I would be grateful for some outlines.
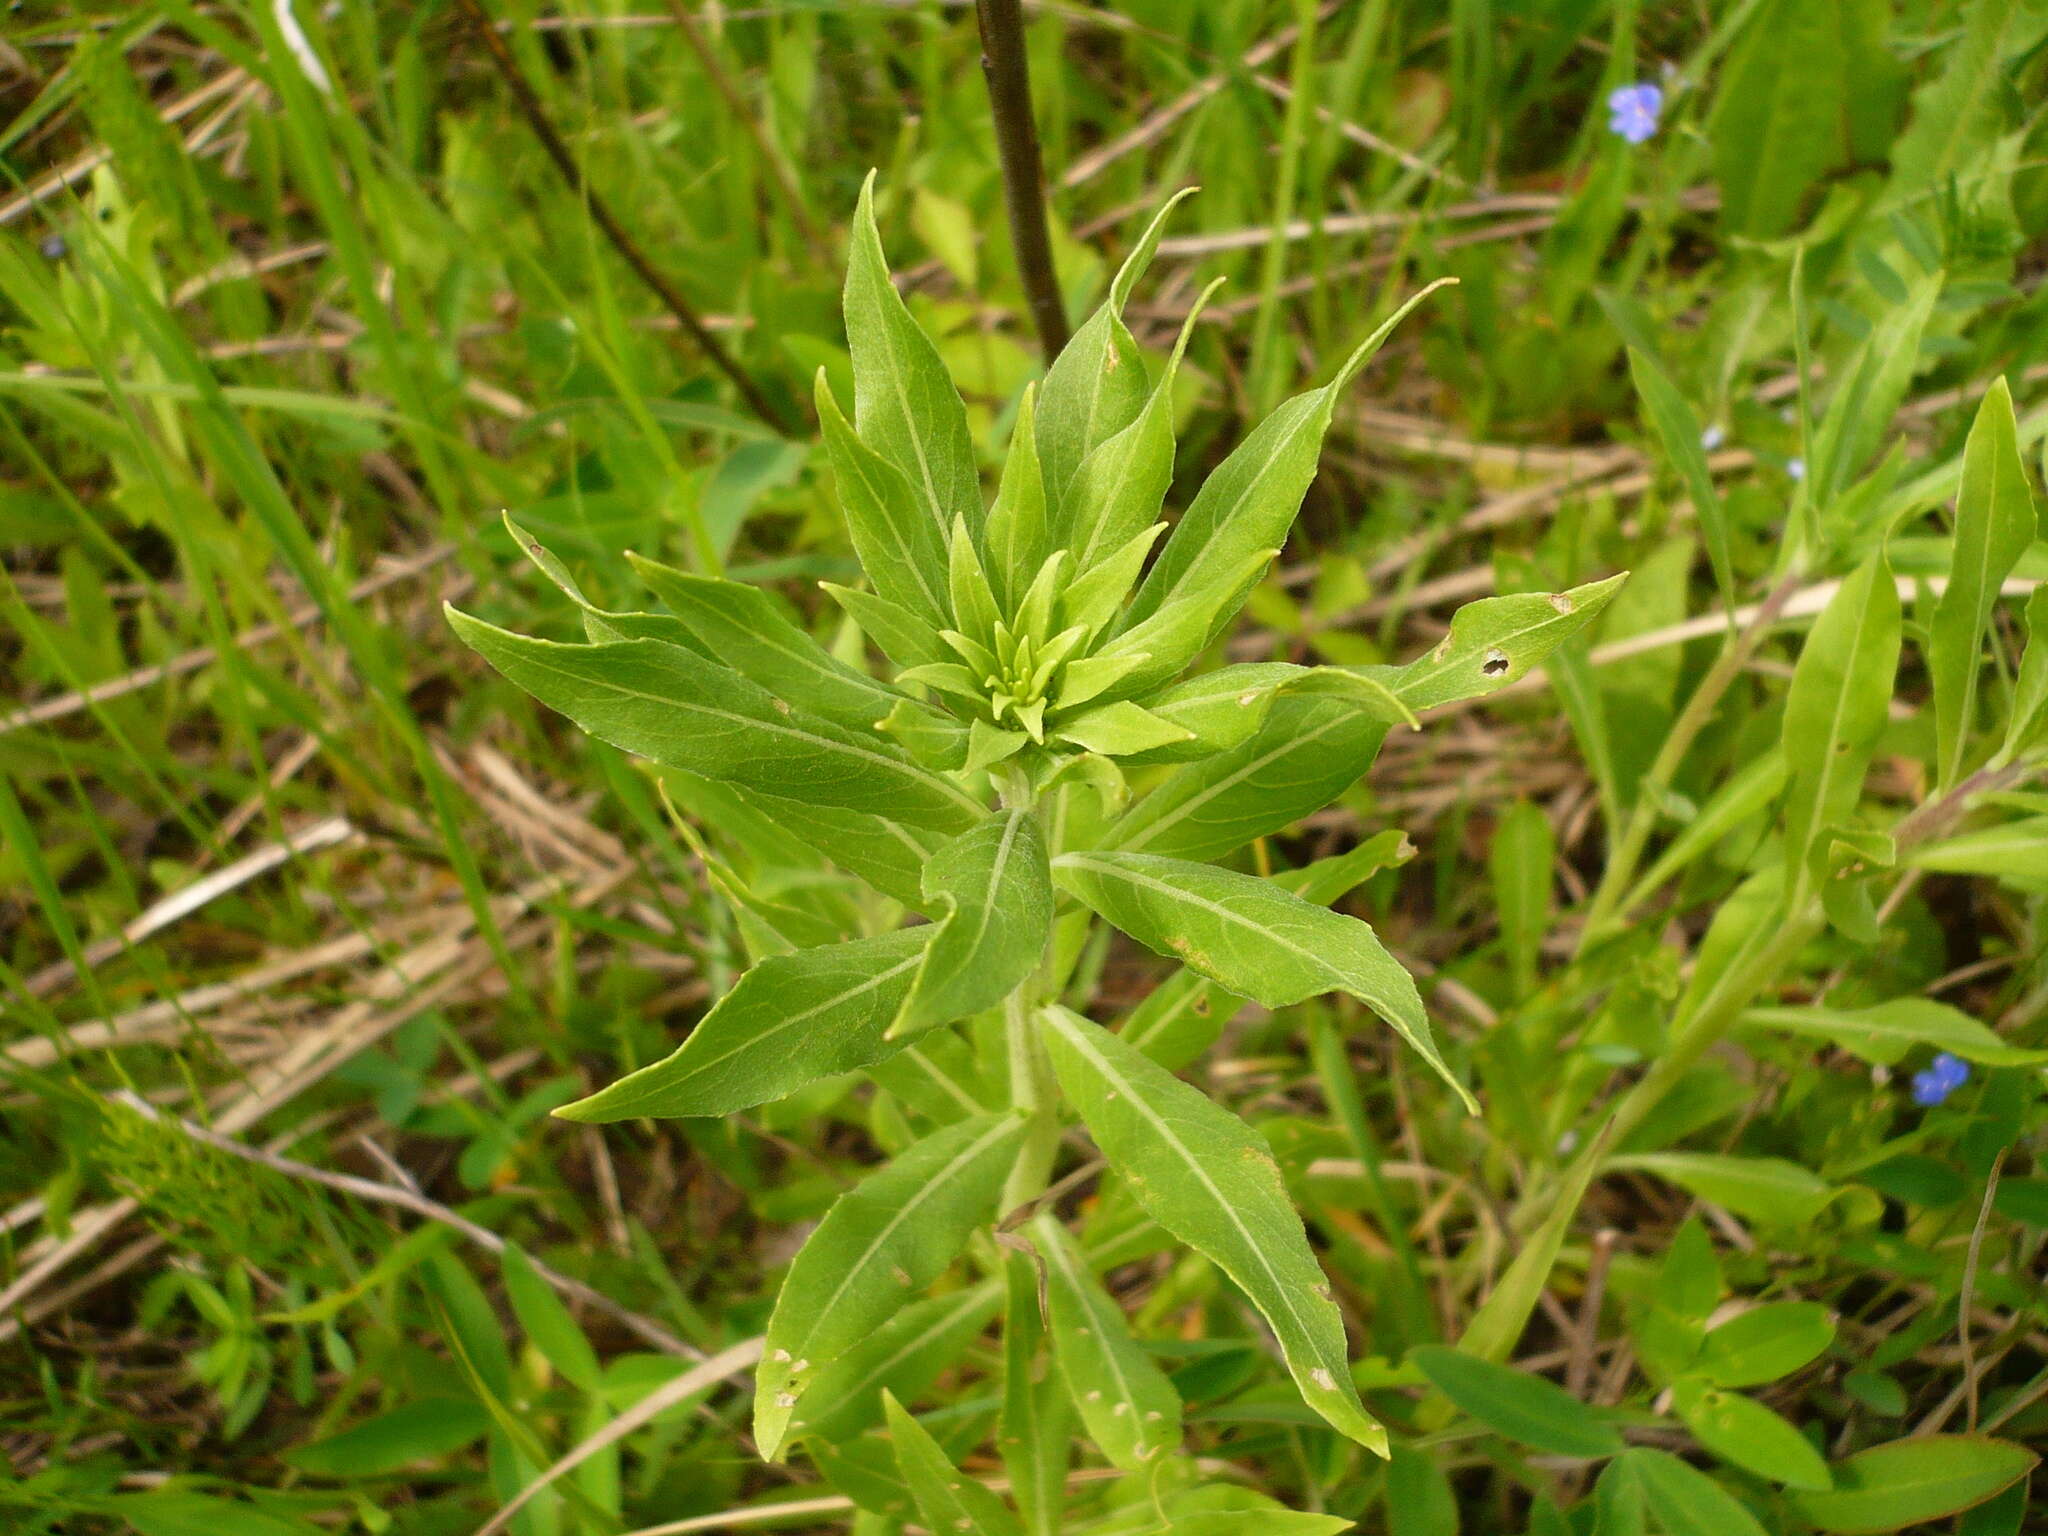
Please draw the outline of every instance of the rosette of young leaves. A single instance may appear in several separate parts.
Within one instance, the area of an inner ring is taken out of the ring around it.
[[[1408,975],[1364,921],[1333,909],[1329,875],[1263,880],[1213,863],[1318,811],[1363,775],[1389,730],[1521,678],[1595,617],[1620,581],[1470,604],[1432,653],[1399,667],[1315,667],[1263,662],[1181,677],[1214,642],[1290,532],[1342,392],[1422,294],[1400,307],[1322,385],[1286,402],[1224,459],[1175,522],[1162,514],[1174,479],[1174,396],[1193,316],[1154,377],[1120,313],[1158,243],[1163,210],[1042,384],[1021,394],[987,508],[964,403],[887,272],[868,185],[855,212],[844,303],[854,386],[850,415],[819,376],[818,413],[834,489],[866,581],[826,588],[889,665],[867,669],[764,590],[632,558],[663,611],[616,613],[591,603],[566,568],[514,525],[519,545],[580,613],[581,640],[533,639],[454,613],[457,632],[503,673],[602,741],[670,768],[698,813],[707,875],[753,916],[781,911],[710,850],[734,806],[930,920],[900,927],[893,908],[841,903],[789,923],[671,1054],[563,1111],[569,1119],[731,1115],[855,1073],[874,1086],[880,1139],[903,1150],[834,1203],[795,1259],[769,1326],[754,1427],[765,1455],[803,1439],[828,1460],[882,1413],[881,1387],[919,1391],[904,1340],[943,1338],[957,1352],[985,1304],[922,1294],[961,1262],[986,1268],[999,1250],[975,1234],[1023,1218],[1061,1155],[1063,1116],[1078,1116],[1115,1177],[1161,1226],[1209,1258],[1263,1314],[1303,1398],[1334,1430],[1377,1451],[1386,1441],[1353,1387],[1342,1320],[1259,1132],[1148,1056],[1150,1025],[1121,1037],[1051,1003],[1069,984],[1093,915],[1186,967],[1187,988],[1282,1007],[1334,990],[1363,1000],[1468,1101]],[[1013,1238],[1049,1276],[1048,1328],[1029,1315],[1035,1288],[1006,1275],[1005,1421],[1058,1435],[1058,1446],[1005,1449],[1026,1480],[1034,1530],[1056,1513],[1069,1407],[1111,1461],[1132,1469],[1176,1443],[1179,1400],[1046,1210]],[[888,1415],[901,1470],[926,1517],[994,1521],[993,1506],[954,1486],[949,1463],[899,1407]],[[980,1042],[1001,1028],[1010,1105],[982,1071]],[[1049,1352],[1065,1394],[1031,1374]]]

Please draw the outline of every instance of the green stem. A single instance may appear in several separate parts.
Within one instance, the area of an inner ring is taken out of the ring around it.
[[[1044,1194],[1060,1141],[1055,1089],[1048,1060],[1036,1026],[1031,979],[1012,992],[1004,1003],[1011,1106],[1026,1113],[1030,1120],[1001,1198],[1000,1209],[1005,1215]]]

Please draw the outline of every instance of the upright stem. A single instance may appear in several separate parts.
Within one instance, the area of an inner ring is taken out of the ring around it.
[[[1064,347],[1070,333],[1053,262],[1046,214],[1044,177],[1038,137],[1032,112],[1021,0],[977,0],[977,13],[983,49],[982,59],[1003,175],[1008,220],[1019,271],[1045,359],[1049,364]]]
[[[686,297],[656,268],[589,182],[579,162],[554,126],[539,97],[479,0],[458,0],[534,134],[562,174],[585,203],[595,223],[644,285],[653,292],[712,364],[730,380],[750,409],[764,422],[784,436],[796,436],[797,426],[787,413],[776,406],[715,337]]]
[[[1034,1020],[1033,977],[1018,987],[1005,1001],[1005,1022],[1012,1108],[1024,1111],[1030,1120],[1002,1195],[1000,1209],[1005,1215],[1044,1193],[1058,1149],[1059,1131],[1050,1066]]]

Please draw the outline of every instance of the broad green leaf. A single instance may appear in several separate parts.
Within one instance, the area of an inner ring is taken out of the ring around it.
[[[1988,1027],[1951,1006],[1923,997],[1904,997],[1861,1009],[1836,1009],[1823,1006],[1751,1008],[1742,1015],[1741,1024],[1827,1039],[1865,1060],[1882,1066],[1894,1065],[1916,1046],[1926,1045],[1987,1066],[2033,1065],[2048,1060],[2048,1050],[2029,1049],[2008,1044]]]
[[[1781,742],[1788,769],[1786,852],[1789,883],[1795,892],[1809,889],[1813,857],[1829,827],[1849,822],[1859,802],[1870,757],[1887,718],[1900,652],[1901,612],[1895,583],[1881,556],[1875,556],[1844,581],[1808,634],[1787,694]]]
[[[1750,18],[1747,31],[1726,65],[1708,127],[1724,226],[1734,234],[1759,238],[1777,237],[1791,229],[1810,188],[1848,155],[1843,113],[1851,88],[1841,0],[1768,0]]]
[[[1014,612],[1043,563],[1050,545],[1047,498],[1035,436],[1035,386],[1027,386],[1021,398],[996,498],[990,509],[985,536],[986,564],[1006,611]]]
[[[1124,629],[1132,631],[1176,601],[1192,601],[1202,615],[1205,637],[1186,653],[1192,656],[1238,610],[1256,575],[1242,569],[1256,555],[1282,547],[1317,468],[1322,442],[1341,393],[1404,317],[1440,285],[1443,279],[1409,298],[1345,360],[1330,383],[1289,400],[1251,432],[1210,476],[1175,526],[1127,612]],[[1178,661],[1157,678],[1162,682],[1180,669]]]
[[[1540,807],[1520,799],[1501,817],[1489,853],[1489,865],[1502,939],[1518,995],[1527,996],[1534,989],[1542,940],[1551,922],[1555,839],[1548,817]]]
[[[1738,1215],[1784,1225],[1799,1225],[1809,1221],[1833,1199],[1835,1190],[1806,1167],[1781,1159],[1704,1153],[1664,1152],[1612,1157],[1608,1164],[1611,1170],[1633,1169],[1656,1174],[1701,1198],[1724,1206]]]
[[[1131,1472],[1179,1445],[1182,1407],[1180,1397],[1166,1375],[1132,1335],[1123,1313],[1094,1277],[1058,1218],[1043,1212],[1031,1222],[1031,1238],[1044,1264],[1054,1353],[1072,1401],[1094,1443],[1115,1466]]]
[[[1056,537],[1074,552],[1076,575],[1083,575],[1111,559],[1156,522],[1173,477],[1175,457],[1174,394],[1178,370],[1199,315],[1218,283],[1212,283],[1196,300],[1184,322],[1164,370],[1135,421],[1089,451],[1082,460],[1062,499]]]
[[[1438,1050],[1414,982],[1363,921],[1331,911],[1257,877],[1155,855],[1105,850],[1063,854],[1054,864],[1055,880],[1110,923],[1154,950],[1267,1007],[1281,1008],[1330,991],[1343,991],[1364,1003],[1400,1033],[1476,1112],[1477,1102],[1453,1077]]]
[[[449,620],[459,635],[507,677],[602,741],[657,762],[782,798],[869,812],[943,832],[963,830],[983,815],[983,808],[954,783],[917,765],[880,737],[853,732],[799,709],[735,673],[682,648],[647,639],[599,645],[569,645],[515,635],[450,609]]]
[[[1336,1429],[1384,1456],[1385,1432],[1363,1410],[1350,1374],[1343,1323],[1268,1146],[1244,1122],[1107,1031],[1063,1008],[1054,1005],[1039,1012],[1043,1033],[1063,1092],[1139,1205],[1161,1226],[1217,1264],[1262,1312],[1306,1401]]]
[[[1697,416],[1655,358],[1631,346],[1629,353],[1631,375],[1665,455],[1681,476],[1690,498],[1725,608],[1734,608],[1735,590],[1728,521],[1709,468]]]
[[[884,1034],[909,995],[934,930],[915,928],[768,957],[745,973],[672,1054],[554,1112],[560,1118],[599,1124],[640,1117],[721,1116],[788,1096],[811,1082],[878,1063],[902,1047]]]
[[[940,1446],[892,1394],[884,1392],[883,1403],[898,1465],[912,1492],[925,1527],[933,1533],[972,1532],[980,1536],[1022,1536],[1022,1529],[1013,1512],[982,1483],[959,1472]]]
[[[1147,754],[1148,763],[1204,758],[1244,743],[1259,729],[1282,686],[1306,674],[1307,669],[1289,662],[1236,664],[1201,673],[1151,694],[1144,702],[1147,710],[1191,733],[1189,742]]]
[[[1361,674],[1383,683],[1406,705],[1417,713],[1495,691],[1523,677],[1597,616],[1627,579],[1626,572],[1561,593],[1512,595],[1479,600],[1462,607],[1453,615],[1449,634],[1429,654],[1405,665],[1361,667]]]
[[[1674,1403],[1680,1417],[1699,1445],[1713,1454],[1757,1476],[1791,1488],[1809,1490],[1825,1489],[1833,1486],[1827,1464],[1813,1445],[1782,1417],[1748,1397],[1687,1378],[1675,1384]]]
[[[925,616],[877,594],[827,581],[819,584],[900,670],[940,663],[951,655],[938,637],[941,621]]]
[[[1103,756],[1127,756],[1191,740],[1191,732],[1127,700],[1090,709],[1058,725],[1051,733],[1057,738]]]
[[[1833,1341],[1835,1328],[1832,1313],[1819,1303],[1792,1301],[1765,1304],[1739,1313],[1707,1331],[1693,1368],[1715,1385],[1731,1388],[1767,1384],[1802,1368],[1823,1353]]]
[[[1959,1519],[1956,1536],[2019,1536],[2031,1503],[2028,1482],[2024,1479],[2016,1482],[2003,1493],[1965,1512]]]
[[[914,1300],[814,1375],[804,1409],[790,1422],[789,1439],[841,1443],[871,1428],[882,1417],[881,1394],[885,1389],[900,1397],[918,1397],[981,1336],[1000,1304],[1000,1288],[990,1281],[950,1293]]]
[[[855,383],[855,423],[860,439],[904,476],[933,528],[942,535],[961,517],[978,537],[984,514],[979,477],[962,401],[934,345],[911,316],[890,276],[873,215],[874,173],[864,181],[855,212],[849,244],[843,308]]]
[[[482,1437],[490,1427],[490,1415],[478,1402],[467,1398],[425,1397],[414,1399],[314,1443],[283,1451],[281,1459],[301,1472],[317,1477],[349,1480],[385,1476],[422,1462],[450,1455]],[[232,1526],[213,1526],[212,1531],[231,1530]]]
[[[1639,1446],[1624,1453],[1623,1460],[1631,1463],[1630,1471],[1641,1488],[1645,1504],[1665,1536],[1765,1536],[1764,1529],[1745,1507],[1711,1478],[1674,1455]]]
[[[948,1267],[974,1230],[990,1219],[1022,1136],[1024,1116],[1005,1113],[966,1119],[918,1142],[840,1197],[805,1242],[780,1290],[768,1327],[757,1379],[754,1415],[755,1437],[764,1458],[777,1459],[795,1410],[823,1369],[862,1342]]]
[[[935,909],[944,908],[911,991],[891,1032],[892,1038],[976,1013],[1000,1002],[1040,963],[1050,933],[1053,899],[1043,833],[1033,812],[1014,808],[985,821],[940,849],[925,870],[924,891]]]
[[[835,659],[791,619],[765,591],[743,583],[688,573],[628,553],[627,558],[639,575],[693,635],[701,652],[736,670],[775,695],[841,725],[857,729],[871,728],[895,709],[921,707],[893,689]]]
[[[894,464],[863,441],[845,419],[821,369],[814,390],[821,430],[833,469],[835,487],[857,555],[880,596],[930,625],[943,625],[951,612],[944,594],[948,524],[934,524],[928,508],[918,500],[917,492]]]
[[[935,851],[946,841],[944,834],[880,814],[754,792],[737,784],[718,784],[718,788],[846,870],[914,911],[923,909],[922,871]]]
[[[2021,884],[2048,881],[2048,816],[2035,816],[1997,824],[1913,848],[1901,861],[1911,867],[1943,872],[1979,875]]]
[[[535,1269],[530,1259],[516,1246],[508,1243],[499,1257],[507,1294],[527,1339],[567,1381],[586,1393],[597,1394],[603,1388],[603,1370],[594,1349],[556,1292]]]
[[[1504,1436],[1549,1454],[1591,1458],[1615,1455],[1625,1447],[1613,1424],[1565,1390],[1540,1377],[1443,1346],[1419,1346],[1410,1350],[1408,1358],[1463,1412]]]
[[[1808,1523],[1828,1533],[1888,1533],[1943,1518],[1987,1501],[2029,1474],[2040,1459],[2034,1452],[2011,1442],[1975,1435],[1927,1435],[1871,1447],[1836,1465],[1832,1491],[1792,1494],[1790,1501],[1795,1514]]]
[[[1256,733],[1236,747],[1177,769],[1119,819],[1108,836],[1116,848],[1204,861],[1220,858],[1256,838],[1276,832],[1328,804],[1365,774],[1386,736],[1389,727],[1348,699],[1305,694],[1275,698]]]
[[[1158,985],[1129,1015],[1118,1031],[1122,1038],[1171,1071],[1195,1059],[1212,1044],[1244,1000],[1223,986],[1183,967]],[[1308,900],[1328,907],[1381,869],[1400,864],[1415,853],[1402,832],[1388,830],[1346,853],[1273,876],[1274,883]]]
[[[1235,563],[1205,567],[1201,576],[1140,621],[1126,625],[1095,652],[1098,660],[1123,662],[1127,670],[1115,686],[1118,695],[1142,695],[1175,678],[1216,637],[1235,608],[1280,550],[1278,546],[1248,550],[1235,556]],[[1221,606],[1224,594],[1236,593],[1229,607]]]
[[[1194,188],[1178,192],[1155,214],[1114,277],[1104,304],[1078,328],[1048,371],[1040,391],[1036,430],[1039,454],[1055,526],[1065,526],[1063,505],[1071,478],[1089,452],[1130,425],[1146,405],[1148,381],[1142,353],[1120,316],[1134,285],[1148,267],[1170,213]]]
[[[1932,680],[1939,785],[1947,788],[1959,779],[1975,710],[1978,679],[1984,665],[1983,640],[2003,582],[2036,534],[2036,514],[2017,442],[2017,428],[2009,389],[2003,375],[1994,380],[1979,408],[1965,446],[1949,578],[1933,615],[1927,660]]]

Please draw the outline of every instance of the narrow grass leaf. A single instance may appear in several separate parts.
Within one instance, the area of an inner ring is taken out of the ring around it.
[[[1732,610],[1736,598],[1728,521],[1709,468],[1698,419],[1679,390],[1654,357],[1631,346],[1629,350],[1630,373],[1666,457],[1679,474],[1689,494],[1724,607]]]
[[[883,1393],[885,1413],[898,1465],[917,1505],[925,1527],[935,1533],[972,1532],[979,1536],[1022,1536],[1022,1528],[1013,1512],[981,1482],[960,1472],[930,1434],[902,1406],[892,1394]]]

